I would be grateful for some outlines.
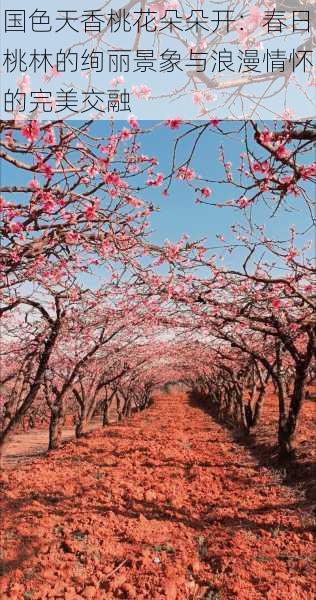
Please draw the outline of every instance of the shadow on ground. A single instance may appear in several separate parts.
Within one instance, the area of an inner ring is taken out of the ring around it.
[[[188,393],[188,401],[191,406],[200,408],[220,425],[230,431],[232,436],[232,440],[241,445],[248,450],[257,461],[259,466],[271,468],[281,475],[283,483],[303,492],[304,496],[300,504],[301,509],[308,507],[313,508],[316,492],[316,462],[309,459],[309,454],[306,450],[307,442],[302,442],[297,445],[295,456],[286,462],[280,460],[278,453],[276,444],[274,442],[276,433],[273,427],[271,429],[271,440],[264,442],[260,440],[260,422],[258,428],[258,432],[248,436],[239,430],[232,422],[228,423],[219,418],[217,412],[210,405],[206,405],[205,401],[193,393]],[[316,507],[313,512],[316,513]]]

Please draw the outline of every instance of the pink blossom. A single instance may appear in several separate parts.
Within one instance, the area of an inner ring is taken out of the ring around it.
[[[209,188],[205,187],[204,188],[200,188],[202,189],[200,190],[202,195],[207,198],[208,197],[210,197],[212,192]]]
[[[100,203],[100,200],[96,198],[93,200],[93,204],[90,205],[86,207],[85,211],[85,215],[86,217],[89,221],[93,220],[96,216],[96,211]]]
[[[179,128],[180,124],[183,122],[181,118],[176,118],[174,119],[170,119],[166,121],[165,120],[166,125],[172,129],[176,129]]]
[[[244,208],[248,207],[251,203],[251,201],[244,196],[241,196],[237,202],[237,203],[240,208]]]
[[[43,79],[46,83],[50,82],[53,78],[61,75],[61,73],[57,70],[57,66],[52,66],[50,70],[47,74],[44,75]]]
[[[126,128],[124,128],[120,133],[120,139],[122,140],[126,140],[130,138],[132,134],[130,130]]]
[[[165,2],[164,5],[164,9],[167,10],[177,10],[175,9],[179,8],[179,4],[178,0],[172,0],[168,2]]]
[[[71,232],[66,232],[65,238],[66,242],[72,244],[81,242],[80,241],[80,237],[79,233],[74,231],[69,231]]]
[[[181,180],[191,180],[195,178],[196,177],[196,173],[193,170],[186,166],[183,166],[178,169],[176,177]]]
[[[13,262],[16,263],[20,262],[20,257],[16,251],[12,251],[10,254],[10,257]]]
[[[293,120],[294,114],[295,114],[293,110],[288,108],[284,110],[282,114],[282,117],[284,121],[289,121]]]
[[[205,90],[203,94],[204,98],[206,102],[213,102],[215,101],[217,97],[214,93],[209,90]]]
[[[43,163],[41,167],[41,172],[43,173],[47,180],[51,178],[53,174],[53,170],[51,166],[49,164],[45,163]]]
[[[88,166],[86,170],[87,173],[91,178],[98,174],[99,174],[100,171],[98,167],[94,164]]]
[[[245,47],[256,47],[256,40],[254,36],[251,37],[251,34],[260,26],[261,22],[260,8],[258,6],[254,6],[249,9],[249,13],[246,17],[235,22],[234,27],[237,33],[240,43]]]
[[[158,173],[155,179],[148,179],[146,183],[150,186],[154,186],[158,187],[158,186],[162,185],[163,181],[164,181],[164,177],[162,173]]]
[[[56,205],[53,199],[48,199],[43,205],[43,211],[46,213],[51,214],[53,213],[56,206]]]
[[[151,94],[151,89],[147,86],[143,84],[139,85],[141,86],[133,85],[132,86],[131,91],[132,93],[137,99],[142,100],[147,100],[150,98]]]
[[[135,116],[131,115],[128,119],[129,125],[130,125],[132,129],[139,129],[139,125],[137,120]]]
[[[289,153],[287,149],[285,148],[284,144],[281,144],[277,150],[276,153],[277,158],[282,159],[287,158],[289,157]]]
[[[111,87],[117,87],[119,85],[124,83],[124,77],[122,76],[118,76],[120,77],[113,78],[110,82]]]
[[[264,144],[267,144],[272,141],[273,137],[273,133],[266,129],[260,133],[259,138],[260,142]]]
[[[298,252],[293,246],[288,252],[286,258],[287,262],[291,262],[298,254]]]
[[[85,211],[85,215],[88,220],[93,220],[95,218],[96,214],[96,210],[94,206],[88,206]]]
[[[115,171],[111,172],[106,172],[103,177],[104,182],[108,184],[111,184],[118,187],[119,186],[124,188],[128,187],[127,185],[120,177]]]
[[[74,213],[69,213],[65,211],[63,211],[62,214],[63,220],[68,223],[71,224],[76,224],[77,220],[77,215],[73,214]]]
[[[58,167],[62,160],[64,155],[63,151],[59,150],[58,149],[55,153],[55,159],[56,167],[57,165]]]
[[[125,196],[125,201],[126,199],[127,203],[134,207],[140,207],[144,205],[144,202],[137,198],[130,195],[126,195],[128,196]]]
[[[17,81],[17,84],[19,89],[21,93],[29,93],[31,90],[30,82],[30,78],[29,75],[25,74],[22,78],[22,79]]]
[[[281,307],[281,302],[279,298],[273,298],[272,303],[273,308],[277,309]]]
[[[270,180],[266,179],[260,182],[260,187],[259,185],[261,192],[265,192],[269,190],[269,181]]]
[[[13,233],[20,233],[23,229],[23,228],[22,224],[17,222],[12,222],[14,223],[10,223],[9,228],[10,232]]]
[[[18,215],[18,212],[11,206],[9,206],[7,210],[7,218],[10,220],[14,218]]]
[[[295,195],[299,195],[298,189],[295,185],[295,180],[293,176],[292,175],[288,175],[281,178],[280,177],[280,182],[286,189],[287,193],[290,193]]]
[[[33,191],[38,191],[40,187],[40,185],[38,181],[34,179],[32,179],[29,183],[29,188]]]
[[[192,100],[194,104],[201,104],[203,100],[203,93],[199,91],[195,91],[192,96]]]
[[[30,76],[28,75],[23,75],[22,80],[21,78],[18,82],[17,80],[18,87],[20,91],[23,94],[28,94],[31,90],[31,83]]]
[[[173,244],[168,241],[169,242],[166,242],[165,250],[165,254],[168,259],[171,260],[175,259],[178,257],[181,250],[181,246],[178,242],[178,244]]]
[[[251,6],[249,10],[249,14],[246,18],[248,23],[254,27],[255,28],[259,27],[261,23],[261,19],[260,8],[257,6]]]
[[[46,129],[45,134],[43,140],[46,144],[51,145],[55,144],[56,142],[53,128],[51,127],[50,127]]]
[[[264,161],[262,162],[254,162],[252,166],[253,170],[261,173],[265,173],[269,172],[269,165],[268,161]]]
[[[156,15],[155,19],[158,21],[165,13],[165,6],[163,2],[155,2],[151,4],[150,7],[151,12],[156,13]]]
[[[30,143],[33,143],[39,138],[40,134],[40,127],[38,121],[33,120],[29,122],[26,126],[22,128],[21,133]]]
[[[303,166],[299,167],[299,169],[300,173],[303,178],[304,179],[308,179],[306,178],[312,177],[316,175],[316,163],[313,163],[307,166]]]

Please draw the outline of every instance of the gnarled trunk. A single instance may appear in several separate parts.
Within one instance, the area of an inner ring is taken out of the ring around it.
[[[259,421],[261,414],[265,393],[265,388],[261,387],[256,401],[254,407],[252,407],[250,401],[245,407],[245,415],[246,429],[247,435],[250,435],[252,429],[255,428]]]
[[[76,438],[79,438],[86,433],[87,433],[89,426],[89,420],[85,410],[84,410],[80,412],[79,419],[77,423],[75,428],[75,432]]]
[[[77,422],[75,428],[75,434],[76,438],[80,438],[83,435],[88,431],[88,425],[90,420],[88,412],[87,401],[86,396],[82,397],[76,388],[73,388],[73,393],[77,401],[79,406],[79,410]],[[83,394],[83,389],[82,392]]]
[[[119,394],[120,393],[116,392],[116,403],[117,421],[120,422],[121,422],[123,417],[121,407],[121,403],[120,399]]]
[[[296,372],[291,401],[287,418],[280,419],[279,423],[278,440],[280,455],[283,458],[289,458],[294,455],[294,449],[293,445],[295,441],[295,437],[298,419],[301,408],[304,398],[304,391],[306,375],[306,369],[302,366],[298,366]]]
[[[109,409],[112,402],[113,396],[114,398],[115,393],[113,390],[108,396],[108,392],[106,392],[106,396],[104,400],[102,405],[103,411],[102,423],[103,427],[109,425]]]
[[[285,459],[290,458],[293,454],[294,451],[293,446],[294,436],[290,435],[288,430],[286,424],[279,426],[278,433],[278,440],[279,452],[280,458]]]
[[[49,427],[49,443],[48,450],[54,450],[60,448],[62,441],[62,433],[64,422],[64,415],[63,402],[58,403],[50,406],[51,413]]]
[[[124,401],[124,403],[122,413],[124,417],[129,417],[131,413],[131,401],[129,398],[125,398]]]
[[[109,420],[108,416],[109,404],[108,400],[105,400],[103,404],[102,424],[103,427],[109,425]]]
[[[7,419],[5,426],[0,433],[0,449],[4,448],[9,440],[15,432],[25,414],[36,399],[43,381],[44,374],[46,369],[59,332],[60,324],[57,320],[53,325],[50,334],[47,339],[38,366],[36,374],[28,392],[25,397],[21,405],[13,415],[10,415],[10,419]]]

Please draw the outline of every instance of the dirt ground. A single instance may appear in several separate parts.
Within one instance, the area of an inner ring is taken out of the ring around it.
[[[262,465],[252,449],[236,441],[232,432],[224,428],[199,407],[189,403],[185,395],[177,393],[159,397],[151,408],[118,425],[95,431],[80,441],[70,441],[61,449],[25,464],[3,470],[2,518],[4,529],[1,540],[3,561],[2,600],[63,600],[133,598],[139,600],[260,600],[312,600],[315,596],[312,562],[313,539],[312,528],[314,523],[303,489],[283,484],[280,472]]]
[[[306,507],[313,509],[316,497],[316,446],[315,442],[316,422],[316,401],[306,400],[303,404],[297,428],[295,445],[296,459],[291,463],[283,465],[279,464],[278,451],[276,446],[278,422],[278,405],[276,397],[272,394],[267,396],[265,401],[261,418],[255,433],[250,440],[242,440],[238,434],[233,437],[240,443],[245,443],[246,447],[252,452],[259,464],[264,465],[272,466],[282,475],[283,481],[296,488],[297,493],[301,492],[305,500]]]
[[[3,453],[1,453],[0,460],[2,468],[15,467],[18,465],[25,464],[35,458],[45,454],[48,447],[48,428],[44,429],[32,429],[27,432],[22,432],[15,434],[9,442]],[[75,434],[74,427],[64,427],[62,434],[62,441],[64,442],[75,438]],[[89,427],[89,429],[93,430],[100,427],[100,419],[93,421]]]

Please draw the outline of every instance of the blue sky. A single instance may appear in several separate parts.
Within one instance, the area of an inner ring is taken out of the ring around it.
[[[214,205],[238,196],[236,188],[222,184],[208,184],[213,193],[211,198],[212,206],[196,204],[195,199],[198,195],[185,183],[174,179],[167,198],[161,194],[162,188],[152,187],[144,194],[160,207],[160,211],[154,214],[151,220],[154,230],[154,239],[161,242],[167,239],[173,240],[179,238],[182,233],[187,233],[193,239],[207,237],[210,243],[219,245],[215,234],[223,234],[228,238],[230,224],[243,221],[242,210],[229,207],[219,208]],[[209,128],[203,135],[196,149],[191,165],[199,174],[213,180],[223,179],[223,169],[219,159],[219,144],[224,144],[226,160],[230,160],[234,166],[238,167],[240,154],[245,150],[242,136],[239,132],[229,137],[225,137],[214,128]],[[304,229],[309,221],[302,207],[302,200],[290,197],[287,203],[287,208],[281,208],[275,217],[271,219],[271,211],[260,201],[256,209],[256,223],[265,224],[270,237],[288,237],[289,227],[295,224],[298,231]],[[179,130],[171,130],[167,127],[155,128],[154,132],[144,137],[142,143],[142,148],[145,154],[156,156],[159,162],[157,170],[167,174],[170,169],[174,140],[179,134]],[[187,137],[183,142],[178,156],[181,161],[192,149],[192,137]],[[238,123],[226,122],[220,124],[224,130],[238,130]],[[142,126],[150,127],[155,122],[141,122]],[[95,127],[105,126],[98,123]],[[296,210],[289,210],[289,206]]]
[[[229,225],[243,220],[242,213],[239,209],[201,205],[194,202],[197,195],[186,183],[174,180],[167,198],[162,195],[163,186],[159,188],[152,187],[138,195],[150,200],[161,209],[152,216],[153,241],[160,243],[167,239],[172,241],[177,239],[185,232],[192,239],[208,238],[208,245],[220,245],[215,234],[224,234],[226,239],[229,239]],[[244,150],[242,134],[238,133],[229,137],[221,135],[214,127],[208,129],[203,135],[196,149],[191,166],[200,174],[214,180],[223,178],[223,170],[218,157],[220,144],[224,143],[226,160],[232,161],[233,165],[238,166],[240,153]],[[298,231],[304,230],[308,221],[304,210],[290,211],[282,207],[273,219],[270,212],[261,201],[255,210],[256,223],[265,224],[269,235],[274,238],[287,238],[289,227],[295,223]],[[159,164],[155,171],[167,174],[170,169],[173,145],[179,131],[163,126],[142,137],[142,152],[158,158]],[[211,199],[213,204],[237,197],[238,190],[223,184],[210,185],[213,191]],[[30,174],[6,165],[2,172],[2,182],[12,183],[12,176],[16,185],[24,183],[31,178]],[[192,147],[192,137],[187,137],[182,143],[179,154],[180,159],[186,156]],[[109,124],[103,121],[93,123],[94,133],[105,135]],[[226,122],[220,125],[225,130],[238,129],[238,123]],[[302,199],[290,198],[290,205],[302,208]],[[150,128],[156,122],[145,121],[140,122],[142,127]],[[116,126],[126,126],[127,122],[117,122]],[[238,259],[232,256],[232,263]]]

